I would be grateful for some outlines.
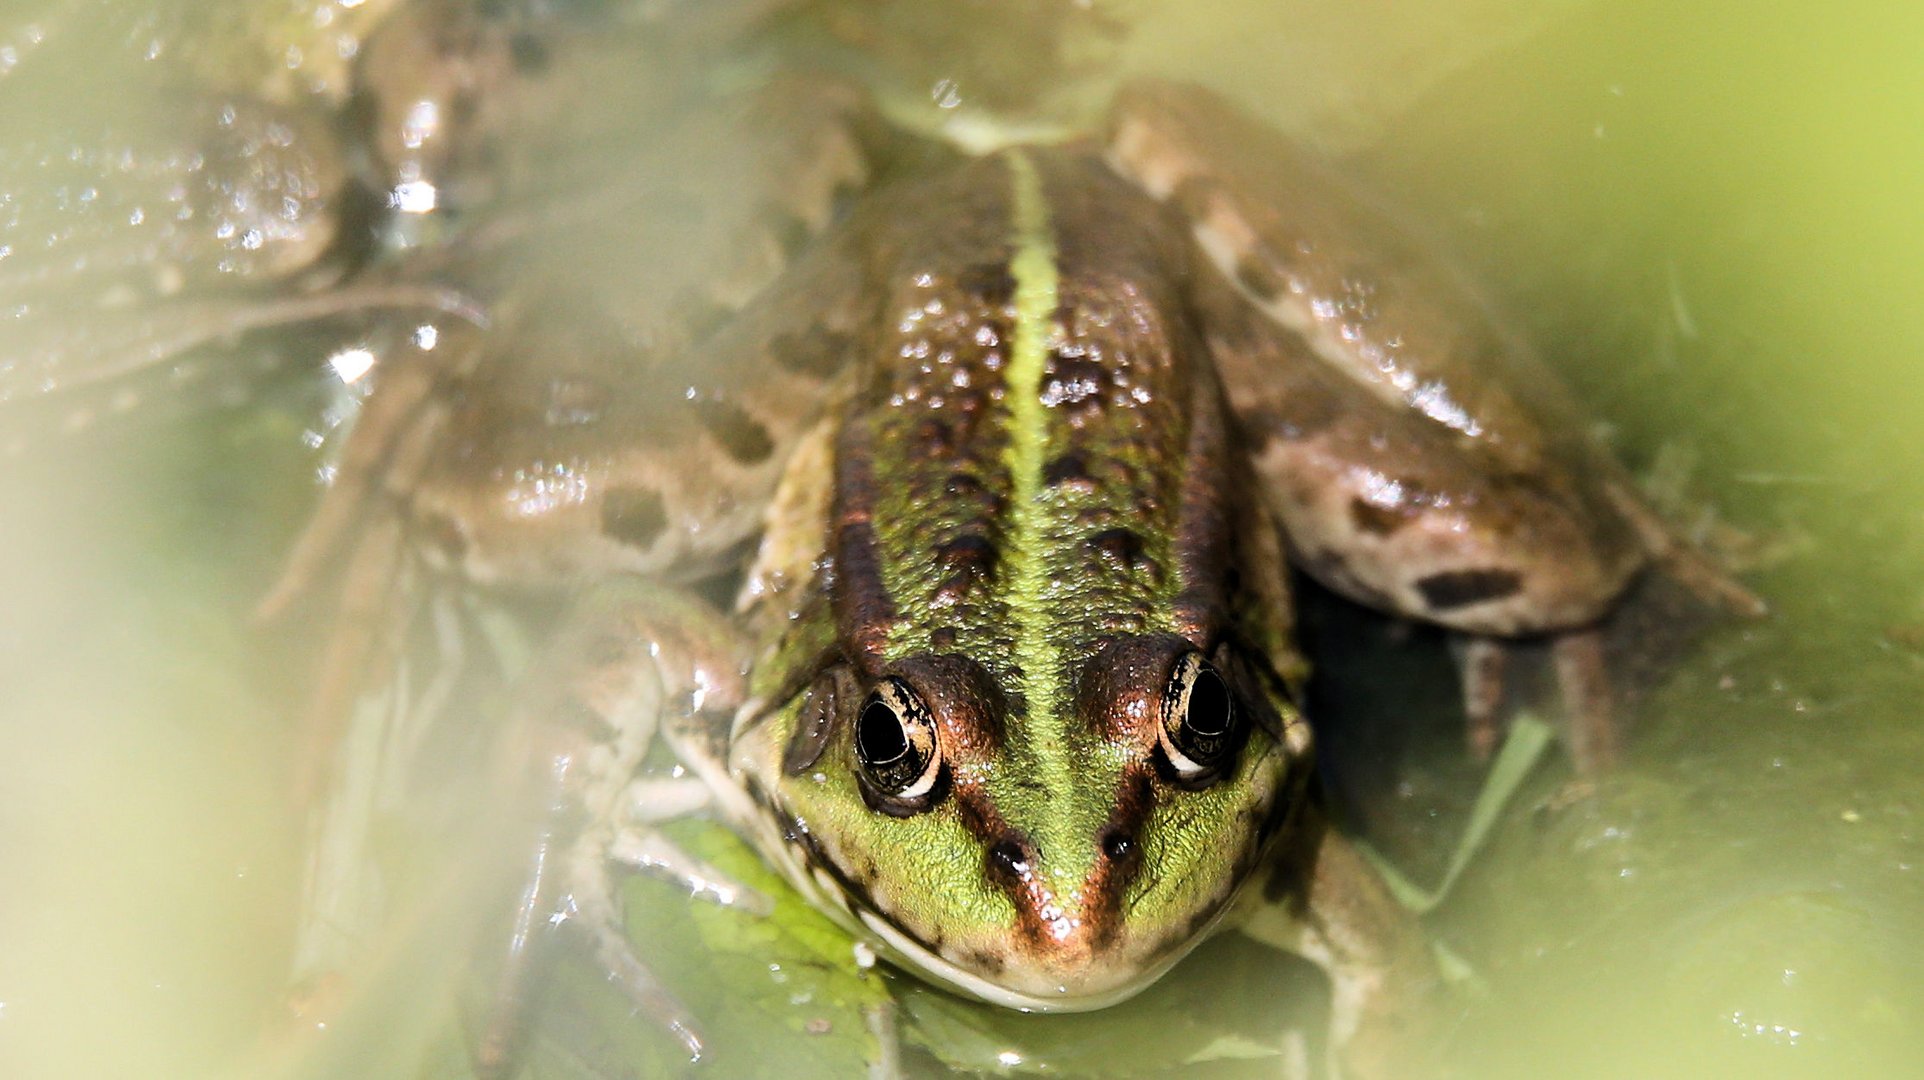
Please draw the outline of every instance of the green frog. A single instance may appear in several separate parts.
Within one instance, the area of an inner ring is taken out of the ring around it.
[[[528,824],[528,871],[508,949],[508,984],[477,1056],[485,1072],[510,1069],[524,970],[553,925],[584,929],[612,977],[699,1056],[698,1024],[648,972],[622,928],[610,860],[662,870],[725,902],[749,895],[667,844],[651,822],[704,802],[740,831],[805,896],[887,962],[968,997],[1031,1012],[1097,1009],[1138,993],[1211,933],[1237,928],[1325,967],[1333,984],[1332,1047],[1345,1076],[1385,1076],[1420,1066],[1437,1012],[1438,973],[1421,931],[1318,806],[1285,566],[1292,563],[1357,601],[1474,636],[1471,721],[1491,739],[1503,639],[1552,635],[1573,707],[1569,744],[1582,767],[1607,763],[1613,735],[1595,628],[1636,574],[1654,563],[1741,604],[1746,595],[1670,533],[1586,433],[1565,395],[1462,282],[1312,159],[1203,90],[1151,81],[1119,95],[1103,137],[882,165],[859,94],[781,89],[739,115],[779,136],[738,215],[637,225],[634,247],[692,230],[745,239],[772,215],[789,243],[691,244],[674,280],[709,301],[707,318],[651,322],[627,308],[585,315],[572,287],[503,289],[480,324],[425,336],[384,366],[331,489],[269,606],[279,607],[339,558],[344,622],[374,611],[405,565],[437,567],[483,585],[565,591],[575,598],[510,711],[511,767],[555,811]],[[688,770],[674,795],[639,771],[660,743]],[[743,584],[731,610],[687,584],[732,570]],[[653,281],[625,299],[643,307],[689,297]],[[589,262],[577,231],[558,262]]]

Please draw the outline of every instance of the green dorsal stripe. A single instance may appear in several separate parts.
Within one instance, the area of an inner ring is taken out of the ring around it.
[[[1013,567],[1006,598],[1014,624],[1016,657],[1023,673],[1023,691],[1027,703],[1028,737],[1040,778],[1052,791],[1066,791],[1074,777],[1065,742],[1043,728],[1060,718],[1061,652],[1053,629],[1049,598],[1050,574],[1045,553],[1048,516],[1043,479],[1049,411],[1040,400],[1058,300],[1057,252],[1043,188],[1032,161],[1020,152],[1007,155],[1013,186],[1013,257],[1010,268],[1015,282],[1015,320],[1005,383],[1005,401],[1010,420],[1005,462],[1011,485],[1011,516],[1005,556]]]

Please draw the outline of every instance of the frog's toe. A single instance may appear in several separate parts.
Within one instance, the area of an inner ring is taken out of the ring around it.
[[[685,887],[692,897],[764,917],[773,913],[773,903],[762,893],[738,882],[708,864],[685,853],[658,831],[634,826],[619,833],[609,846],[608,857],[635,870]]]
[[[1619,740],[1615,703],[1615,691],[1606,657],[1602,631],[1598,627],[1562,633],[1551,640],[1551,653],[1564,710],[1563,741],[1578,772],[1587,775],[1607,770],[1616,760]]]
[[[1591,775],[1608,769],[1616,759],[1620,738],[1615,689],[1600,628],[1589,627],[1558,633],[1548,639],[1549,656],[1561,708],[1561,739],[1570,758],[1580,774]],[[1466,635],[1455,644],[1466,722],[1466,741],[1469,752],[1480,762],[1488,762],[1509,733],[1511,715],[1506,706],[1514,640]]]
[[[1508,727],[1501,709],[1504,702],[1510,645],[1499,639],[1465,636],[1456,641],[1456,654],[1466,720],[1466,740],[1468,748],[1478,762],[1488,762]]]
[[[893,1000],[889,999],[869,1005],[864,1011],[864,1021],[869,1033],[875,1039],[875,1052],[868,1064],[867,1074],[868,1080],[899,1080],[904,1074],[901,1062],[898,1009]]]
[[[712,793],[706,783],[696,778],[669,778],[643,777],[633,781],[624,789],[621,799],[626,820],[638,824],[654,823],[688,816],[706,809],[712,801]]]
[[[623,991],[637,1010],[652,1020],[683,1046],[691,1063],[701,1061],[706,1046],[692,1014],[636,955],[632,944],[620,927],[601,925],[593,928],[596,956],[608,978]]]

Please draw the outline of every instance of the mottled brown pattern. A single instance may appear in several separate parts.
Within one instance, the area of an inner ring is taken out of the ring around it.
[[[937,546],[937,559],[951,572],[938,588],[937,598],[951,604],[958,602],[969,590],[993,581],[1000,554],[992,541],[981,532],[965,532]]]
[[[834,599],[840,639],[867,677],[877,677],[885,664],[885,646],[897,609],[884,581],[873,518],[875,491],[867,426],[856,421],[844,425],[838,445],[833,513],[835,524],[832,558],[836,584]]]
[[[1415,585],[1433,611],[1445,611],[1511,597],[1522,589],[1522,576],[1513,571],[1497,569],[1471,569],[1467,570],[1441,572],[1418,579]]]
[[[1273,302],[1283,294],[1285,286],[1283,280],[1261,255],[1249,254],[1237,260],[1234,271],[1237,282],[1255,298],[1265,302]]]
[[[1008,178],[1003,162],[987,159],[965,165],[948,181],[897,193],[905,208],[872,236],[880,311],[868,349],[876,361],[857,402],[886,461],[878,465],[882,558],[902,611],[922,612],[923,622],[899,630],[897,647],[907,653],[932,648],[939,631],[943,649],[987,656],[1004,654],[1009,622],[992,588],[1005,556],[1000,520],[1008,509],[1009,480],[1003,461],[1006,444],[1000,399],[1010,317]],[[923,229],[924,214],[939,214],[949,228]]]
[[[1097,164],[1070,154],[1036,156],[1048,192],[1059,262],[1058,345],[1050,352],[1039,392],[1051,412],[1051,452],[1042,477],[1059,509],[1048,530],[1061,576],[1079,583],[1073,602],[1092,616],[1085,622],[1064,627],[1070,655],[1091,656],[1114,634],[1136,632],[1160,616],[1179,557],[1171,545],[1186,490],[1207,480],[1190,473],[1186,450],[1196,421],[1197,385],[1206,385],[1205,359],[1172,286],[1189,256],[1171,241],[1181,234],[1154,227],[1164,212]],[[1143,221],[1148,228],[1116,229],[1117,217]]]
[[[1190,173],[1181,180],[1170,195],[1168,201],[1180,217],[1186,221],[1204,220],[1212,213],[1215,202],[1221,198],[1220,184],[1212,177],[1203,173]]]
[[[1384,537],[1391,535],[1410,521],[1412,515],[1406,511],[1381,507],[1359,497],[1350,500],[1350,519],[1359,531],[1375,536]]]
[[[639,488],[615,488],[603,493],[600,508],[601,530],[616,541],[645,550],[659,538],[667,523],[666,509],[660,494],[654,490]]]
[[[1147,569],[1153,571],[1155,563],[1144,556],[1145,546],[1142,536],[1132,529],[1121,527],[1103,529],[1090,536],[1087,542],[1089,546],[1130,569]]]
[[[1086,492],[1094,490],[1094,484],[1087,463],[1080,454],[1070,452],[1057,455],[1044,465],[1043,482],[1050,487],[1063,486],[1073,487]]]
[[[978,302],[992,308],[1001,309],[1010,304],[1013,298],[1016,282],[1007,262],[999,261],[966,267],[957,274],[957,284],[964,293]]]
[[[691,407],[703,426],[729,458],[743,464],[757,464],[767,460],[774,451],[774,443],[768,430],[736,404],[717,398],[703,398],[691,403]]]
[[[855,343],[848,335],[830,330],[819,325],[812,324],[802,331],[779,333],[769,341],[768,352],[777,365],[786,370],[812,378],[823,379],[832,375],[853,358]]]

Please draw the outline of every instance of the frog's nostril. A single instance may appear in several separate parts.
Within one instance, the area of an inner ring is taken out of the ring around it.
[[[1099,840],[1099,844],[1104,857],[1112,862],[1122,862],[1136,851],[1136,840],[1131,832],[1120,829],[1110,829],[1104,831]]]
[[[1032,854],[1023,842],[1014,838],[1004,838],[990,847],[986,854],[986,860],[989,872],[995,877],[1010,882],[1019,881],[1029,874],[1035,864]]]

